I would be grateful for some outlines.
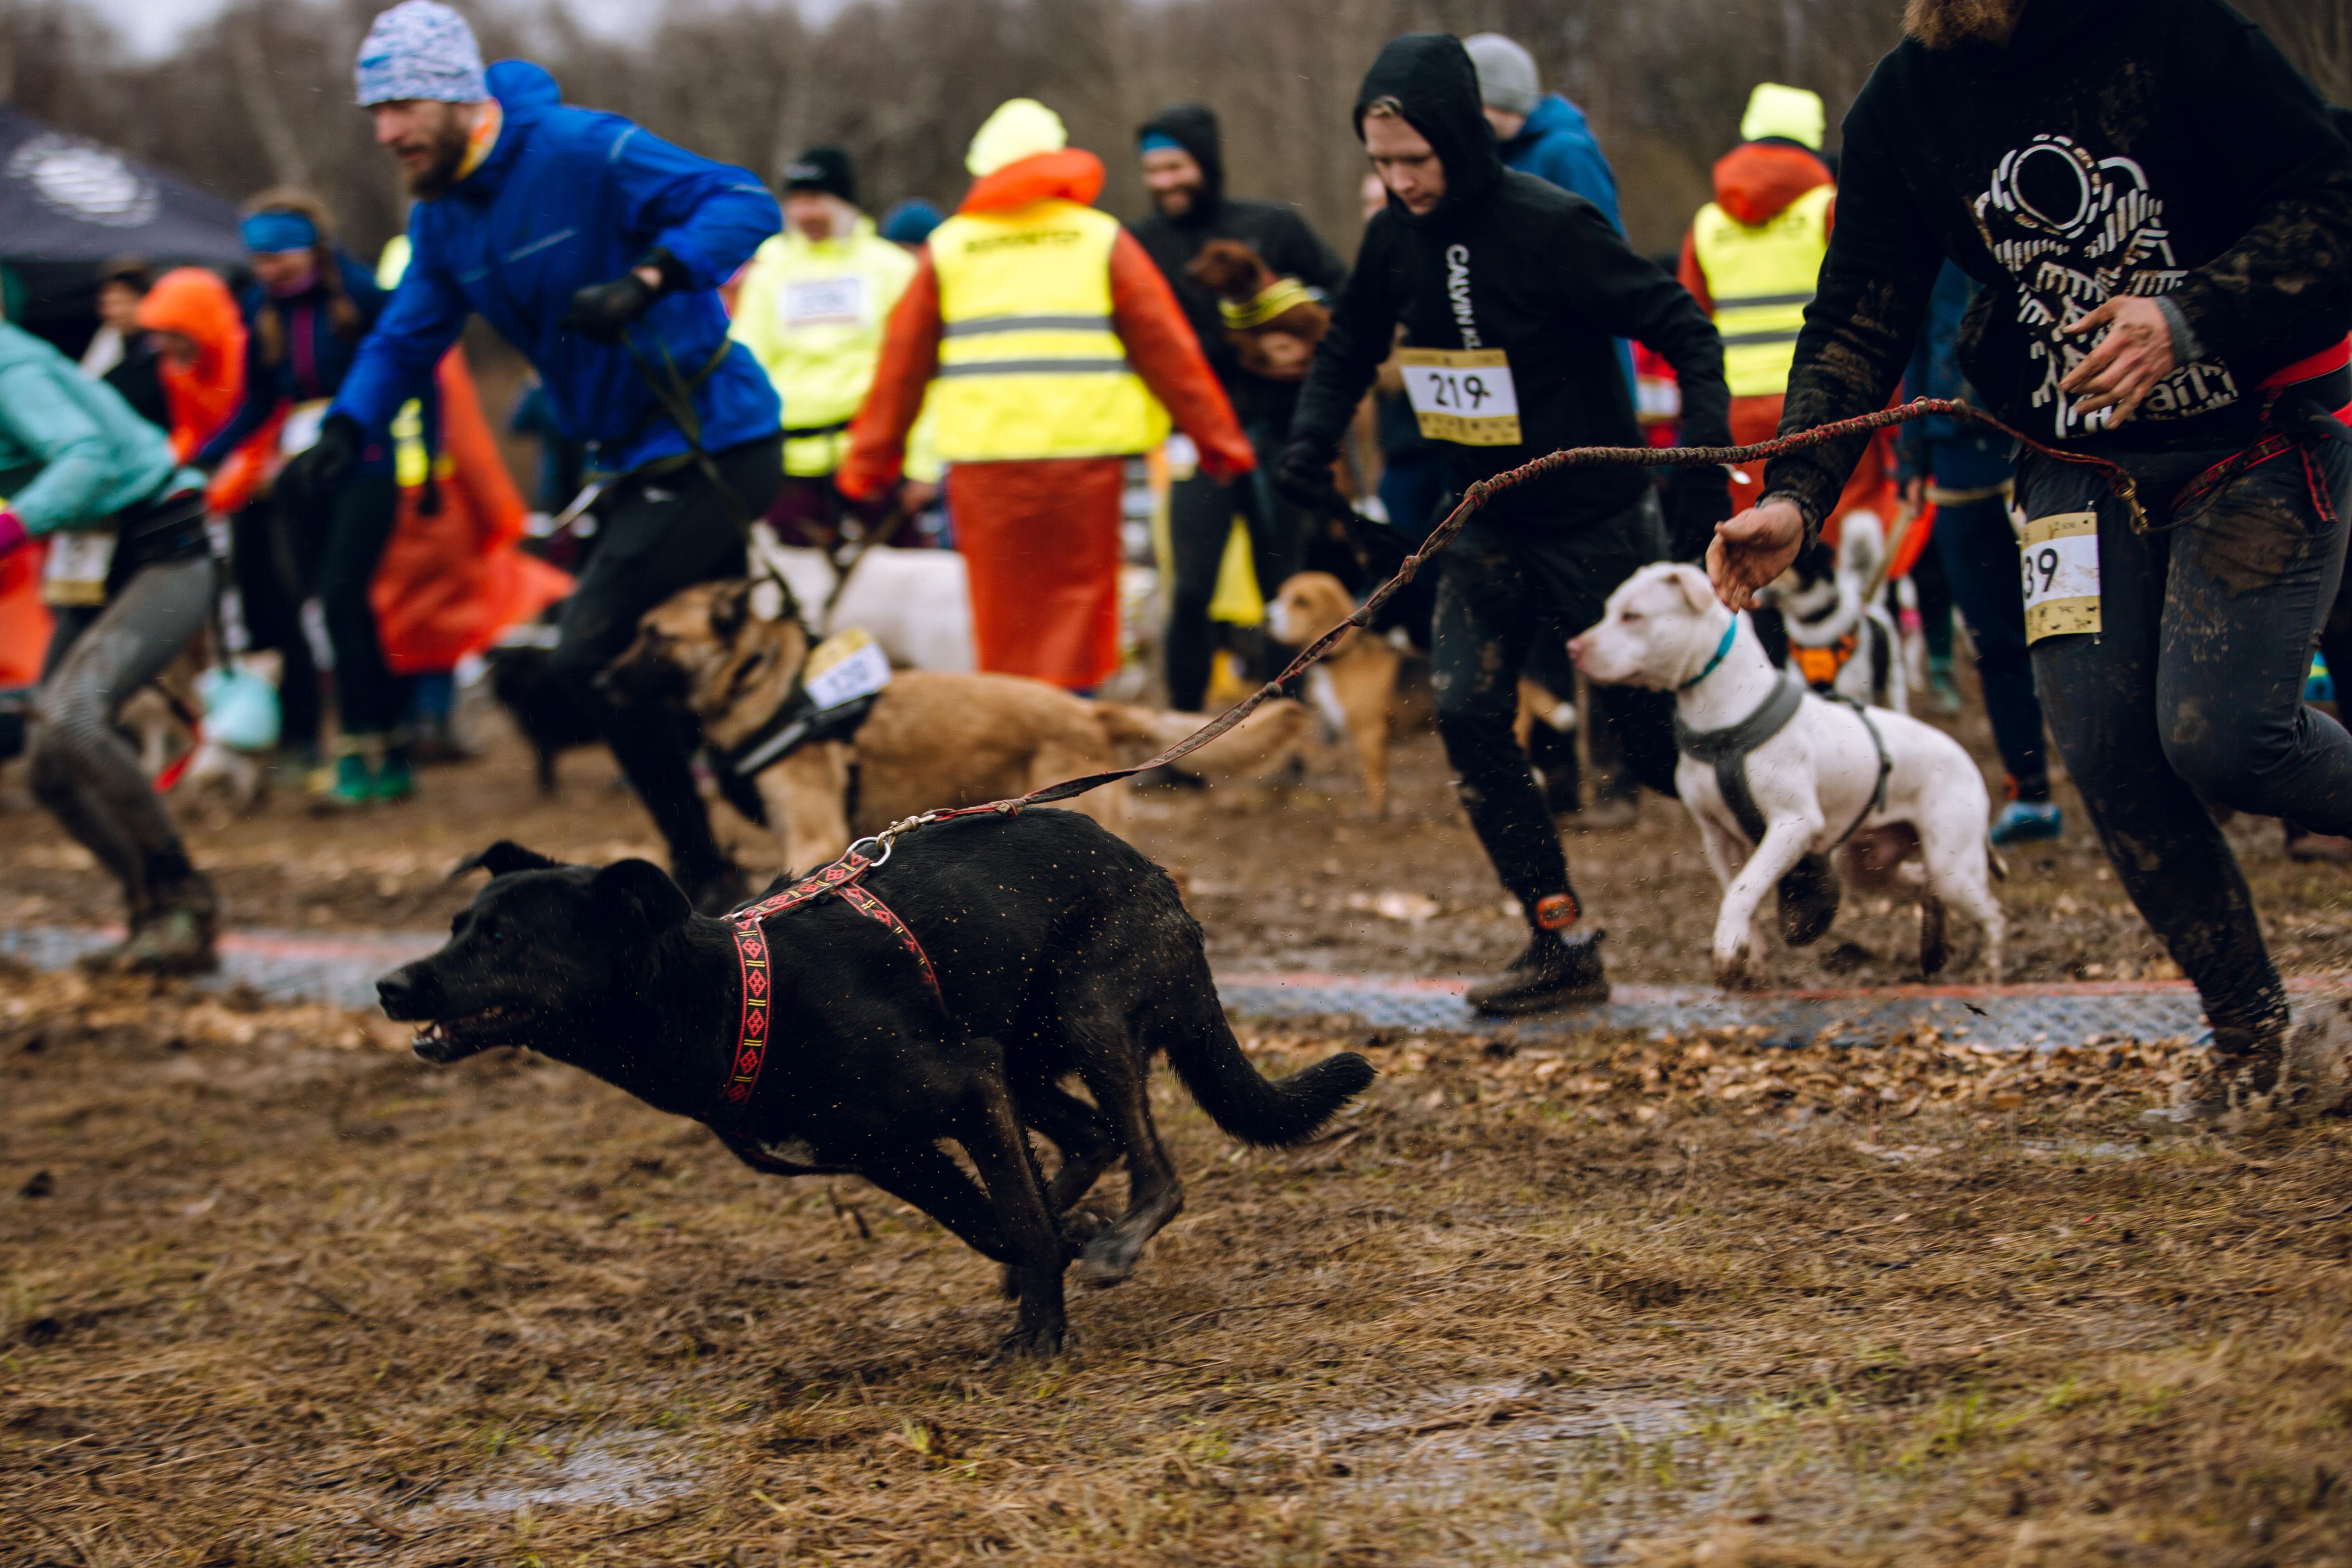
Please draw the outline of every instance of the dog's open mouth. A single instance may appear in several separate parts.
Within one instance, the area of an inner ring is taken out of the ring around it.
[[[418,1057],[435,1063],[447,1063],[496,1046],[522,1044],[525,1020],[520,1012],[502,1005],[493,1005],[475,1012],[429,1021],[414,1031],[411,1047]]]

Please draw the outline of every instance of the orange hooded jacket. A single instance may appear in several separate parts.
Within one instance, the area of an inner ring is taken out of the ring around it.
[[[396,526],[377,568],[370,593],[387,663],[395,674],[408,675],[451,669],[466,656],[488,648],[508,626],[530,618],[572,591],[571,576],[519,549],[527,509],[501,457],[460,350],[451,349],[436,371],[443,426],[436,468],[440,509],[429,516],[420,509],[425,485],[403,487]]]
[[[143,330],[178,334],[194,343],[196,357],[184,364],[169,353],[160,356],[157,368],[172,418],[171,440],[175,456],[184,460],[229,417],[242,399],[247,334],[240,311],[226,283],[209,269],[191,267],[172,269],[162,276],[139,304],[135,321]]]

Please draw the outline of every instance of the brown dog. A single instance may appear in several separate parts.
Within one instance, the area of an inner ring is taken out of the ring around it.
[[[1234,238],[1208,241],[1185,269],[1192,280],[1218,296],[1226,335],[1245,370],[1270,380],[1296,381],[1304,379],[1315,348],[1329,325],[1328,309],[1307,294],[1297,279],[1278,278],[1249,245]]]
[[[895,671],[852,732],[806,742],[751,774],[788,869],[805,872],[837,857],[854,839],[922,812],[1012,797],[1066,779],[1117,768],[1146,710],[1102,708],[1041,681],[1002,674]],[[641,618],[637,638],[606,673],[614,688],[643,697],[673,697],[695,711],[709,742],[730,752],[761,738],[799,689],[812,641],[790,612],[772,620],[754,613],[755,584],[734,579],[686,589]],[[1297,736],[1306,719],[1297,703],[1276,702],[1202,752],[1203,772],[1243,769],[1248,755]],[[1065,803],[1117,833],[1125,824],[1126,787],[1118,782]]]
[[[1387,747],[1391,731],[1398,674],[1403,657],[1395,647],[1358,628],[1349,628],[1330,655],[1307,673],[1307,695],[1318,710],[1349,737],[1357,752],[1370,810],[1376,818],[1385,818],[1388,795]],[[1279,641],[1296,647],[1307,645],[1354,613],[1355,600],[1337,577],[1326,573],[1307,571],[1286,579],[1268,609],[1269,628]]]

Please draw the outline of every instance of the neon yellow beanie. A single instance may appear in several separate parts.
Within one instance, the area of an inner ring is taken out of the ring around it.
[[[1740,135],[1744,142],[1776,137],[1792,140],[1818,153],[1823,145],[1826,112],[1821,96],[1810,90],[1766,81],[1755,87],[1740,125]]]
[[[1063,151],[1067,145],[1067,132],[1057,113],[1032,98],[1015,98],[998,106],[972,139],[965,161],[968,171],[978,178],[989,175],[1014,162],[1041,153]]]

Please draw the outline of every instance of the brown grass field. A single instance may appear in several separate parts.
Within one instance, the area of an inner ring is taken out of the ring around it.
[[[416,1064],[380,1017],[0,973],[0,1562],[10,1568],[332,1564],[2311,1564],[2352,1563],[2352,1131],[2341,1121],[2231,1142],[2143,1140],[2131,1120],[2181,1068],[2178,1047],[2092,1047],[2032,1059],[1975,1055],[1926,1036],[1880,1050],[1762,1051],[1739,1040],[1383,1037],[1339,1026],[1249,1032],[1269,1071],[1354,1044],[1383,1068],[1361,1109],[1303,1151],[1241,1152],[1161,1079],[1160,1108],[1191,1202],[1125,1287],[1074,1299],[1075,1351],[1057,1363],[980,1367],[1008,1316],[990,1267],[915,1214],[853,1181],[782,1183],[737,1167],[704,1132],[544,1059],[503,1051],[445,1070]]]

